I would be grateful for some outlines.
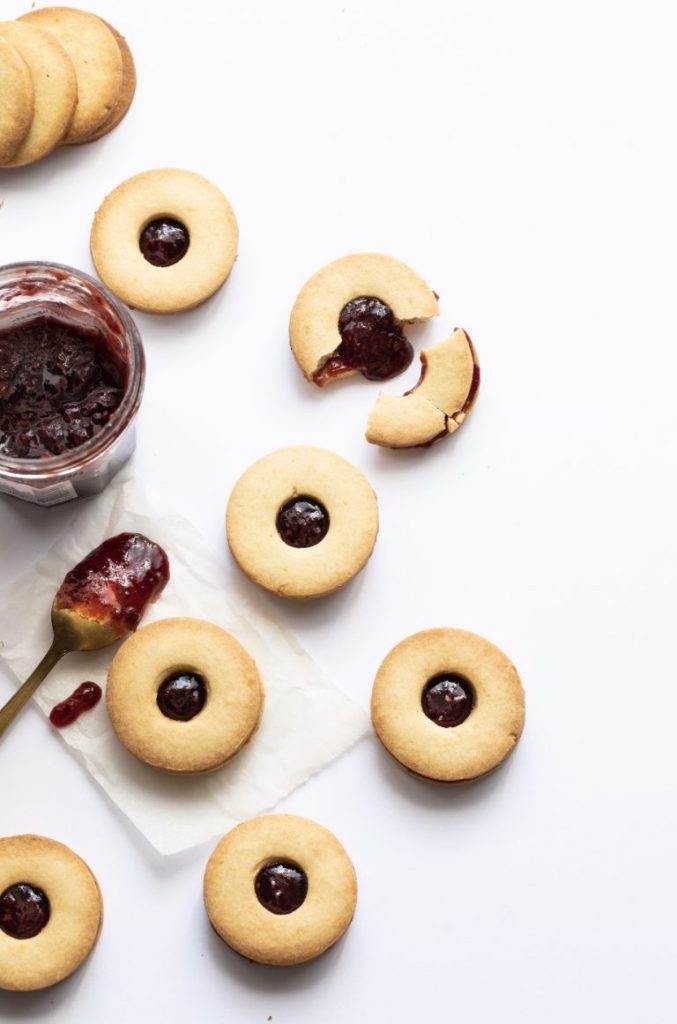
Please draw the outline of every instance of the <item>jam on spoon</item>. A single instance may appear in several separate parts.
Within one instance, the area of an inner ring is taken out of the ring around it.
[[[58,611],[68,611],[101,624],[106,624],[120,635],[136,629],[148,604],[155,601],[169,580],[169,562],[162,547],[140,534],[122,533],[105,541],[68,572],[56,595],[53,608]]]
[[[272,861],[260,869],[255,879],[255,890],[258,900],[267,910],[277,915],[288,914],[298,909],[305,900],[308,889],[308,881],[305,872],[298,865],[285,861]]]
[[[148,605],[159,597],[169,578],[169,564],[167,556],[161,547],[141,534],[122,533],[105,541],[88,555],[67,574],[54,599],[51,614],[53,637],[51,646],[35,670],[14,695],[0,710],[0,736],[63,655],[71,651],[99,650],[111,645],[136,629]]]
[[[73,693],[67,698],[53,707],[50,713],[50,722],[59,729],[72,724],[85,711],[90,710],[100,701],[102,694],[101,686],[93,682],[87,681],[79,685]]]
[[[413,348],[403,333],[401,325],[396,319],[391,308],[379,298],[371,296],[361,296],[350,301],[343,308],[339,316],[338,326],[342,341],[339,346],[314,375],[313,381],[322,387],[333,379],[355,369],[359,370],[369,380],[386,380],[404,371],[410,364],[413,358]]]

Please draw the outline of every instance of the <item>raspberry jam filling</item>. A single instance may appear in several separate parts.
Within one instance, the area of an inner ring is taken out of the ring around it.
[[[276,527],[281,538],[288,545],[297,548],[305,548],[314,546],[324,539],[329,529],[329,515],[325,507],[315,498],[308,496],[299,496],[293,498],[282,506],[277,514]]]
[[[32,938],[39,934],[48,923],[50,916],[50,903],[43,890],[35,886],[22,882],[10,886],[0,894],[0,929],[11,938],[23,940]]]
[[[207,695],[206,685],[202,676],[192,671],[183,670],[174,672],[165,679],[160,686],[157,693],[157,704],[162,714],[171,719],[178,721],[187,722],[201,712],[205,704]]]
[[[70,696],[53,707],[49,717],[52,724],[60,729],[73,723],[84,712],[93,708],[101,700],[102,692],[100,685],[90,681],[81,683]]]
[[[124,362],[100,334],[42,316],[0,332],[0,455],[16,458],[37,459],[59,455],[84,443],[98,434],[121,403],[127,383],[128,371]]]
[[[464,722],[470,714],[474,706],[474,694],[471,684],[465,678],[453,673],[441,673],[431,679],[424,688],[421,700],[422,708],[426,716],[437,725],[446,728],[458,726]]]
[[[255,880],[255,892],[260,903],[273,914],[281,915],[291,913],[299,908],[303,903],[306,897],[308,889],[308,882],[306,874],[298,865],[285,861],[273,861],[264,866],[258,873]]]
[[[339,346],[313,377],[314,382],[322,387],[335,378],[353,370],[358,370],[369,380],[386,380],[404,371],[410,364],[413,358],[413,348],[404,335],[400,324],[389,306],[376,297],[364,296],[353,299],[344,306],[340,313],[338,325],[342,340]]]
[[[189,231],[181,221],[168,217],[162,217],[152,220],[142,231],[139,238],[139,246],[145,259],[153,265],[159,267],[168,267],[178,262],[186,255],[190,242]]]
[[[160,546],[142,535],[133,533],[121,533],[105,541],[88,555],[67,574],[55,597],[54,606],[57,610],[68,609],[95,621],[109,624],[122,634],[136,629],[148,604],[157,599],[169,580],[169,562],[166,554]]]

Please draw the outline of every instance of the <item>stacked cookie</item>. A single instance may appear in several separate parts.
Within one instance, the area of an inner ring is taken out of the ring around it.
[[[62,144],[80,144],[94,141],[114,129],[128,111],[135,91],[136,77],[133,57],[125,40],[114,28],[93,14],[68,7],[51,7],[28,12],[17,20],[0,23],[0,166],[13,168],[34,163]]]

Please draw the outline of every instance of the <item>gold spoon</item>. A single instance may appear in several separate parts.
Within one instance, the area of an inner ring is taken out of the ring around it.
[[[51,611],[53,634],[52,644],[40,662],[28,678],[0,710],[0,737],[58,661],[68,652],[100,650],[133,633],[148,603],[157,599],[169,579],[169,568],[167,556],[161,547],[139,534],[123,533],[105,541],[67,574],[55,597]]]
[[[72,651],[93,651],[107,647],[129,634],[132,630],[126,630],[122,633],[109,623],[98,622],[70,609],[62,609],[56,608],[56,597],[51,612],[53,635],[52,644],[40,662],[28,678],[0,710],[0,737],[52,669],[65,654]]]

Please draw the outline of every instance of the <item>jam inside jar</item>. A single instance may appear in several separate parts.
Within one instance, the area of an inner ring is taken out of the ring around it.
[[[139,332],[128,312],[103,285],[81,272],[55,263],[18,263],[0,268],[0,492],[42,505],[50,505],[102,491],[134,449],[134,420],[140,403],[145,377],[145,361]]]

